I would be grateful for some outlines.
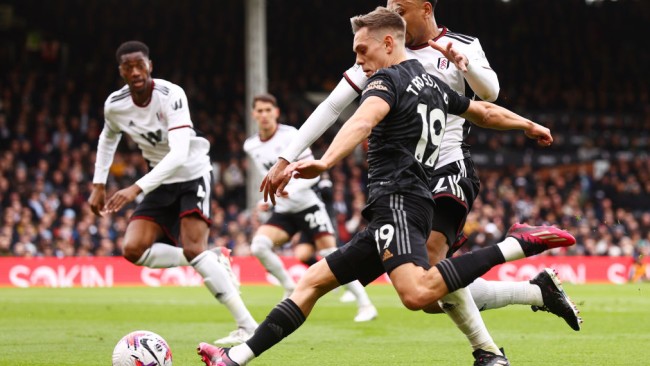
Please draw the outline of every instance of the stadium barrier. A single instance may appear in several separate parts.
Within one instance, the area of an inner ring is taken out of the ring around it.
[[[5,257],[0,259],[0,287],[102,287],[125,286],[201,286],[202,277],[191,267],[182,267],[162,269],[153,269],[133,265],[121,257],[89,257],[37,258]],[[633,259],[629,257],[571,257],[538,256],[500,265],[494,268],[483,277],[489,280],[505,280],[520,281],[530,279],[545,267],[555,268],[564,282],[579,284],[590,283],[606,283],[619,284],[627,282]],[[277,280],[267,273],[255,257],[233,257],[232,268],[242,284],[277,284]],[[297,279],[305,272],[306,267],[293,258],[284,257],[283,260],[292,275]],[[644,258],[646,273],[650,273],[650,258]],[[384,275],[374,283],[388,283],[388,278]]]

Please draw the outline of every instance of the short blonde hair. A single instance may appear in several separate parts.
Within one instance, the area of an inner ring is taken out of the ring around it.
[[[369,32],[374,32],[378,30],[387,30],[391,31],[394,37],[403,40],[405,35],[406,23],[399,14],[386,8],[380,6],[373,11],[364,15],[360,15],[350,18],[353,34],[355,34],[362,28],[368,28]]]

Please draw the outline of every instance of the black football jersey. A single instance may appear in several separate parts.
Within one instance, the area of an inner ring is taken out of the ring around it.
[[[372,131],[369,138],[368,155],[368,172],[369,204],[381,196],[394,193],[408,193],[431,199],[431,194],[428,188],[439,153],[439,149],[445,130],[447,113],[459,115],[465,112],[469,106],[470,100],[460,95],[439,79],[427,73],[418,60],[408,60],[396,65],[379,70],[369,79],[361,97],[361,103],[370,96],[380,97],[389,104],[391,109],[385,118]]]

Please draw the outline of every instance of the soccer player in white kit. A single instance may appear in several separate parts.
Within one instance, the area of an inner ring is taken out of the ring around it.
[[[105,213],[116,213],[143,192],[144,198],[137,206],[126,229],[123,252],[126,259],[137,265],[153,268],[163,268],[190,265],[201,275],[210,293],[230,311],[239,327],[234,332],[252,332],[258,325],[242,301],[237,286],[231,278],[229,260],[224,253],[208,250],[209,227],[211,223],[210,200],[212,185],[211,163],[208,155],[210,147],[206,139],[197,135],[191,121],[187,97],[181,87],[163,79],[153,79],[148,47],[140,41],[128,41],[119,46],[116,53],[120,74],[127,85],[109,95],[104,106],[105,123],[98,144],[92,192],[88,201],[94,213],[99,216]],[[116,192],[106,201],[105,186],[114,155],[122,134],[128,134],[139,147],[151,170],[132,185]]]
[[[270,219],[258,228],[252,240],[251,251],[271,274],[277,278],[285,290],[284,298],[289,297],[295,288],[296,284],[273,248],[289,241],[294,234],[300,233],[299,244],[309,244],[314,246],[319,256],[324,257],[337,249],[333,225],[322,201],[313,189],[321,178],[312,179],[292,180],[287,186],[288,197],[277,197]],[[253,97],[252,115],[258,126],[258,132],[247,139],[244,144],[244,149],[262,176],[267,174],[269,167],[273,166],[277,160],[277,155],[296,137],[297,131],[294,127],[278,123],[279,110],[276,98],[270,94],[260,94]],[[358,312],[354,319],[357,322],[370,321],[377,317],[377,311],[371,302],[364,288],[358,281],[354,281],[344,286],[355,295],[358,306]],[[313,160],[312,151],[308,148],[301,153],[297,160]],[[270,209],[269,204],[261,201],[258,207],[264,210]]]
[[[388,7],[401,15],[407,22],[406,38],[407,54],[412,58],[418,59],[429,73],[441,79],[457,92],[472,97],[471,92],[483,100],[493,101],[498,97],[499,85],[496,73],[492,70],[477,38],[455,33],[444,27],[438,27],[433,11],[437,1],[415,0],[388,0]],[[467,146],[463,144],[471,124],[458,116],[449,115],[445,132],[441,142],[440,154],[435,168],[439,174],[432,182],[431,190],[436,204],[436,212],[433,230],[427,244],[431,265],[457,250],[465,219],[478,192],[480,184]],[[477,280],[464,289],[446,296],[442,303],[458,305],[444,307],[458,314],[447,312],[466,335],[483,327],[483,335],[474,339],[490,339],[475,309],[457,304],[466,304],[466,299],[472,298],[478,308],[482,310],[502,307],[511,304],[531,304],[533,309],[549,311],[563,318],[575,330],[579,330],[581,321],[576,308],[565,294],[555,273],[549,269],[545,269],[531,281],[515,282]],[[335,122],[342,110],[356,99],[365,86],[368,79],[359,66],[355,65],[344,73],[344,77],[325,101],[320,104],[299,130],[298,137],[281,153],[277,163],[269,172],[263,183],[265,197],[283,189],[282,174],[285,167],[296,159],[297,155],[316,140]],[[434,303],[426,312],[439,313],[443,309]],[[491,347],[489,357],[493,355],[500,356],[500,352]],[[487,128],[500,128],[496,126],[480,125]],[[462,318],[463,327],[455,321]],[[475,357],[480,358],[484,355],[480,353]]]

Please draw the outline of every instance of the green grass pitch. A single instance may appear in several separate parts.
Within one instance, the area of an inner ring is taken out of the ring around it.
[[[199,341],[211,341],[232,331],[235,326],[227,311],[202,288],[90,288],[58,289],[40,288],[26,289],[0,288],[0,365],[20,366],[109,365],[113,347],[122,336],[136,329],[151,330],[163,336],[171,346],[175,366],[202,365],[194,350]],[[352,321],[356,311],[355,304],[343,304],[338,301],[339,291],[322,298],[308,321],[292,335],[251,363],[255,365],[407,365],[472,365],[471,348],[446,315],[431,315],[409,311],[402,307],[392,287],[385,285],[372,285],[368,290],[380,313],[379,318],[372,322],[357,324]],[[585,321],[582,331],[574,332],[559,318],[547,313],[533,313],[528,306],[513,306],[481,313],[496,343],[504,347],[513,365],[579,365],[648,365],[646,348],[650,343],[650,284],[630,285],[566,285],[567,292],[578,303]],[[266,286],[244,286],[242,290],[244,299],[256,319],[260,322],[282,295],[281,288]]]

